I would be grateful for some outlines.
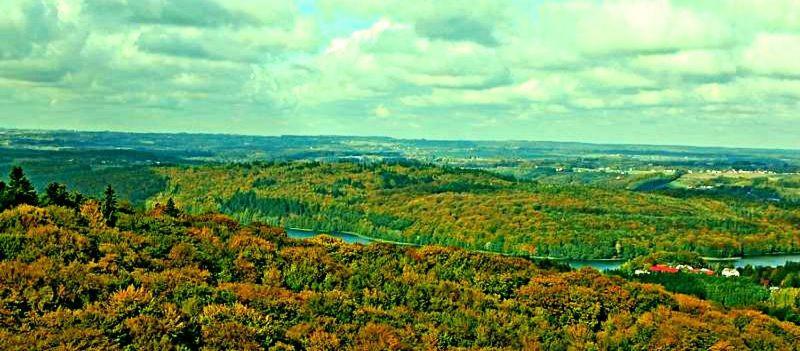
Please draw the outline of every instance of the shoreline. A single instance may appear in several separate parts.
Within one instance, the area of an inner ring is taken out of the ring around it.
[[[501,255],[511,257],[519,257],[540,260],[576,262],[601,262],[612,263],[616,262],[623,263],[630,259],[614,258],[608,258],[586,259],[529,255],[476,249],[464,249],[466,250],[479,253]],[[421,247],[425,244],[420,244],[396,241],[372,237],[353,232],[345,231],[337,231],[329,233],[325,233],[311,229],[292,227],[285,227],[286,230],[291,230],[309,233],[320,234],[344,234],[356,237],[373,242],[387,244],[406,246]],[[780,253],[768,253],[745,256],[725,257],[710,257],[700,256],[704,261],[717,262],[734,262],[739,260],[757,257],[775,257],[795,255],[800,255],[800,252],[796,253],[790,253],[782,252]]]
[[[485,250],[461,248],[468,251],[486,254],[501,255],[509,257],[518,257],[539,260],[561,261],[582,262],[618,262],[622,263],[628,260],[626,259],[605,258],[597,259],[580,259],[564,258],[545,256],[537,256],[521,254],[517,254],[508,252],[489,251]],[[289,230],[298,231],[308,233],[312,233],[315,235],[324,234],[328,235],[343,234],[349,235],[370,241],[372,242],[405,246],[421,247],[426,244],[420,244],[395,241],[372,237],[357,233],[346,231],[337,231],[330,233],[321,232],[310,229],[293,227],[287,227],[284,229]]]
[[[323,232],[318,231],[310,229],[302,228],[290,227],[286,227],[285,230],[290,230],[303,232],[310,233],[314,233],[314,235],[325,234],[327,235],[344,234],[356,237],[367,240],[372,242],[405,246],[409,246],[420,247],[423,245],[413,243],[394,241],[385,239],[370,237],[365,235],[352,232],[345,231]]]

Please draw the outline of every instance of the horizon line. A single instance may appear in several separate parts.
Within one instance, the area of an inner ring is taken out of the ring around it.
[[[754,147],[711,145],[672,144],[628,143],[597,142],[566,140],[544,140],[522,139],[452,139],[395,137],[386,135],[358,135],[336,134],[255,134],[197,131],[188,132],[182,131],[152,131],[130,130],[100,130],[53,128],[10,128],[0,127],[0,131],[56,132],[89,133],[153,134],[158,135],[206,135],[215,136],[272,138],[285,137],[318,137],[341,138],[379,138],[403,141],[462,142],[474,142],[478,143],[501,142],[513,143],[518,142],[568,144],[574,144],[604,146],[632,146],[655,147],[680,147],[702,149],[716,148],[721,149],[770,151],[781,151],[800,152],[800,148],[770,147]]]

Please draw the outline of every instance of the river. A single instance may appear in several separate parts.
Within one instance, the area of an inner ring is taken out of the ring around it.
[[[766,255],[750,256],[741,258],[721,259],[713,261],[726,262],[732,262],[735,267],[740,268],[747,266],[745,265],[757,266],[774,267],[784,265],[788,262],[800,262],[800,254],[781,254],[777,255]],[[573,268],[591,267],[601,271],[614,270],[619,268],[626,260],[557,260],[560,262],[565,262]],[[342,239],[345,242],[366,245],[377,241],[366,237],[348,233],[336,232],[329,235]],[[312,231],[296,229],[287,229],[287,233],[290,238],[299,239],[307,239],[318,235],[319,233]]]

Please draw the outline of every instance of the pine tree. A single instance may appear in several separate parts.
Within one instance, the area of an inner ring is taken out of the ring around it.
[[[52,205],[70,207],[73,205],[69,202],[69,197],[64,184],[55,182],[48,184],[45,190],[45,194],[41,202],[46,205]]]
[[[117,203],[116,195],[114,190],[109,184],[104,192],[104,199],[101,208],[103,216],[106,220],[106,224],[111,227],[115,226],[116,221]]]
[[[36,205],[38,204],[38,200],[36,192],[32,184],[26,177],[22,168],[18,166],[12,168],[9,176],[8,195],[7,195],[10,199],[10,205],[15,206],[23,204]]]
[[[79,192],[77,191],[73,191],[70,196],[70,202],[73,203],[75,208],[80,208],[81,205],[87,200],[85,196]]]
[[[166,204],[165,213],[170,216],[174,217],[178,216],[180,211],[178,210],[174,201],[173,198],[169,198]]]
[[[7,188],[7,187],[5,183],[6,182],[0,181],[0,211],[1,211],[5,210],[8,203]]]

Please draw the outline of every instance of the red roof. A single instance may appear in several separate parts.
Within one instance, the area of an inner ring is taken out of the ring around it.
[[[676,268],[665,265],[657,264],[649,268],[650,271],[654,272],[671,273],[676,273],[680,271]]]

